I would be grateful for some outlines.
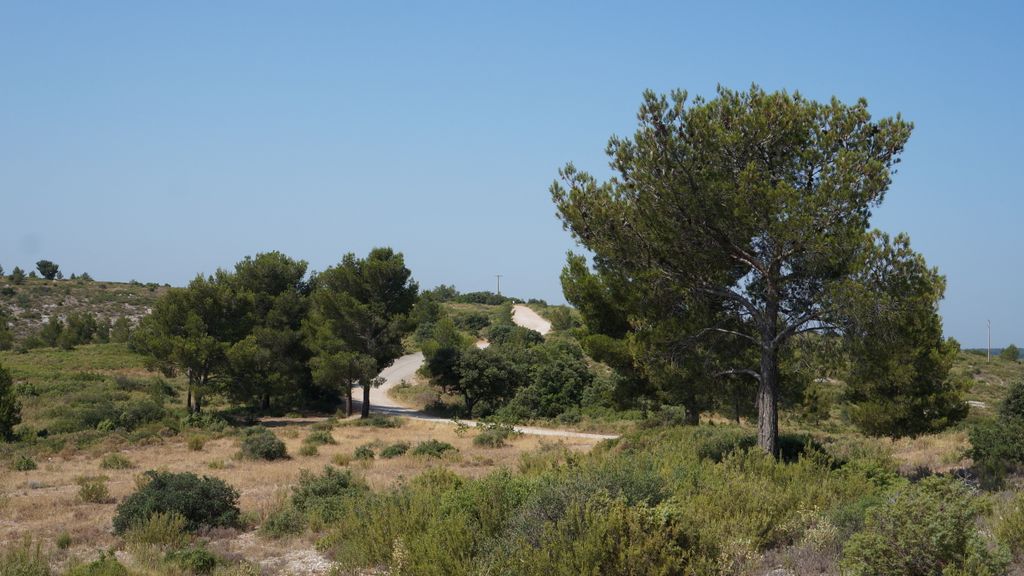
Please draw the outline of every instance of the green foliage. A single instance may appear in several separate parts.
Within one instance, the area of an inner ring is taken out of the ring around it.
[[[130,573],[125,566],[119,562],[113,553],[100,552],[99,558],[89,563],[78,564],[65,573],[65,576],[130,576]]]
[[[109,338],[111,342],[123,344],[129,342],[131,334],[131,325],[127,317],[119,316],[114,322],[110,330]]]
[[[113,523],[115,533],[122,534],[134,525],[146,521],[155,513],[179,513],[187,522],[187,530],[194,531],[202,527],[234,526],[238,524],[239,510],[237,505],[238,493],[221,479],[207,477],[199,477],[191,473],[179,473],[148,471],[143,475],[144,483],[119,505]]]
[[[197,545],[177,550],[172,550],[167,553],[166,560],[174,564],[189,573],[197,575],[203,575],[210,574],[216,567],[218,562],[217,557],[202,545]]]
[[[202,451],[204,447],[207,440],[205,436],[197,434],[193,434],[188,437],[186,443],[189,450],[197,452]]]
[[[867,241],[862,258],[867,262],[855,278],[855,285],[843,287],[843,295],[838,298],[854,319],[845,331],[851,357],[851,368],[847,378],[848,400],[854,403],[850,418],[867,434],[900,437],[940,431],[963,419],[969,411],[964,396],[970,385],[966,378],[950,377],[950,370],[960,347],[953,339],[944,339],[937,307],[945,288],[945,281],[934,268],[929,268],[922,257],[910,248],[908,236],[901,235],[892,240],[885,234],[876,233]]]
[[[457,451],[457,449],[449,443],[432,439],[418,443],[413,450],[411,454],[418,456],[426,456],[438,458],[442,457],[446,452],[453,451]]]
[[[506,446],[506,440],[519,434],[511,425],[505,424],[485,424],[477,426],[482,430],[473,440],[473,444],[477,446],[492,448],[498,448]]]
[[[1016,362],[1020,360],[1020,350],[1015,344],[1010,344],[1001,350],[999,356],[1002,360]]]
[[[47,260],[41,260],[36,263],[36,268],[38,271],[40,276],[47,280],[54,280],[57,276],[59,272],[59,266],[54,262]]]
[[[12,470],[19,471],[29,471],[37,469],[37,464],[32,458],[24,454],[18,454],[14,456],[11,466]]]
[[[410,447],[410,444],[406,442],[401,442],[392,444],[381,450],[381,457],[388,459],[401,456],[407,453]]]
[[[1024,418],[1024,380],[1018,380],[1010,384],[1008,392],[1001,405],[999,411],[1000,416],[1004,418]]]
[[[318,453],[318,445],[314,444],[304,443],[300,446],[299,455],[308,457],[311,456],[316,456]]]
[[[352,422],[347,425],[366,427],[383,428],[387,429],[394,428],[398,428],[402,426],[402,420],[398,418],[390,416],[384,416],[376,414],[366,418],[361,418]]]
[[[187,545],[190,539],[188,531],[188,521],[180,513],[172,511],[170,512],[156,512],[151,514],[145,519],[133,524],[124,534],[124,541],[133,548],[155,547],[162,550],[180,549]]]
[[[19,267],[15,266],[10,275],[9,278],[12,284],[16,285],[20,285],[24,284],[26,276],[24,271]]]
[[[964,485],[954,479],[931,477],[918,484],[901,487],[895,491],[887,502],[868,512],[864,528],[849,539],[844,547],[842,562],[843,573],[853,576],[866,575],[914,576],[928,574],[958,574],[954,570],[981,576],[1005,574],[1008,559],[998,552],[991,552],[975,524],[975,518],[981,511],[982,503],[972,495]]]
[[[21,405],[14,393],[13,380],[9,372],[0,364],[0,438],[9,441],[13,439],[14,435],[14,426],[18,425],[21,421]]]
[[[356,448],[352,456],[357,460],[373,460],[375,456],[375,453],[373,449],[370,445],[363,445]]]
[[[268,429],[259,426],[249,428],[243,431],[240,442],[242,458],[261,460],[274,460],[287,458],[287,451],[284,443]]]
[[[402,339],[411,328],[407,317],[416,301],[418,286],[405,266],[404,257],[389,248],[374,248],[365,259],[359,259],[352,253],[346,254],[340,263],[318,274],[312,281],[312,305],[305,327],[307,344],[313,354],[310,364],[314,380],[322,386],[340,387],[347,398],[355,381],[372,382],[380,371],[404,353]],[[364,387],[362,417],[369,417],[369,387]]]
[[[300,534],[306,529],[306,519],[304,515],[292,506],[287,504],[271,511],[261,525],[259,530],[261,534],[270,538],[283,538]]]
[[[73,544],[72,539],[70,533],[67,532],[67,530],[63,530],[58,536],[55,542],[56,547],[60,550],[67,550]]]
[[[39,543],[27,538],[19,543],[13,543],[0,550],[0,576],[51,576],[51,571],[49,565],[49,560],[43,553]]]
[[[83,476],[75,479],[79,487],[78,496],[82,502],[91,503],[107,503],[111,501],[107,484],[108,477],[104,476]]]
[[[984,486],[991,488],[1001,486],[1006,476],[1024,462],[1024,419],[1016,418],[985,419],[974,424],[969,430],[969,438],[971,445],[969,456],[973,459],[975,469]]]
[[[303,441],[306,444],[317,446],[331,444],[329,445],[337,444],[337,442],[333,437],[329,431],[317,430],[309,433]]]

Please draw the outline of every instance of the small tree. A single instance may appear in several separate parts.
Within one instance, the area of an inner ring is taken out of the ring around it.
[[[48,260],[41,260],[36,263],[36,268],[42,277],[48,280],[54,280],[60,272],[57,264]]]
[[[10,277],[11,282],[16,285],[20,285],[24,283],[26,276],[25,272],[21,268],[17,266],[12,270]]]
[[[15,395],[13,388],[13,380],[9,372],[0,364],[0,436],[6,440],[10,440],[14,437],[13,428],[21,422],[21,407]]]
[[[129,321],[126,317],[123,316],[118,318],[114,321],[110,331],[110,341],[117,343],[128,343],[131,333],[131,325]]]
[[[1018,347],[1011,343],[1000,352],[1000,358],[1007,361],[1011,361],[1015,362],[1019,360],[1020,355],[1020,351]]]

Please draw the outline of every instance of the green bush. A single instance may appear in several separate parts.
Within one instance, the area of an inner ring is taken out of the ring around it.
[[[306,524],[305,516],[299,511],[292,506],[287,504],[270,512],[260,528],[260,533],[269,538],[280,538],[297,535],[301,533],[305,530]]]
[[[485,424],[481,424],[482,431],[473,439],[473,444],[477,446],[492,448],[498,448],[506,446],[506,440],[517,434],[514,428],[510,425],[495,424],[491,425]]]
[[[241,438],[241,454],[243,458],[251,459],[274,460],[288,458],[285,444],[266,428],[260,427],[253,427],[245,430]]]
[[[202,451],[205,446],[207,439],[204,435],[190,435],[187,440],[187,446],[190,451]]]
[[[134,467],[134,464],[126,457],[119,453],[109,453],[103,457],[100,464],[100,468],[105,469],[114,469],[118,470],[123,469],[130,469]]]
[[[994,532],[1001,543],[1007,546],[1016,558],[1024,557],[1024,494],[1014,494],[1011,499],[1001,507],[994,524]]]
[[[329,445],[337,444],[337,442],[333,437],[329,431],[313,431],[304,439],[304,443],[315,446],[326,445],[331,444]]]
[[[884,504],[869,511],[863,529],[852,536],[844,547],[841,563],[843,574],[853,576],[867,575],[908,576],[926,575],[971,574],[976,576],[1005,574],[1008,559],[1002,554],[990,551],[975,523],[975,518],[981,511],[981,502],[961,483],[955,479],[930,477],[915,485],[908,485],[896,490]]]
[[[398,443],[392,444],[384,448],[381,452],[381,457],[388,459],[401,456],[407,453],[410,447],[409,443],[405,442],[400,442]]]
[[[26,538],[22,542],[10,545],[0,551],[0,576],[50,576],[49,559],[43,554],[39,543],[35,543],[30,539]]]
[[[375,455],[373,448],[369,445],[363,445],[356,448],[352,456],[357,460],[370,460],[374,459]]]
[[[188,530],[195,531],[202,527],[236,526],[239,520],[238,493],[222,480],[205,476],[201,478],[191,473],[179,473],[148,471],[144,473],[142,485],[119,505],[113,523],[115,533],[122,534],[134,525],[147,521],[152,514],[176,512],[186,519]]]
[[[299,452],[299,456],[316,456],[318,453],[318,449],[316,444],[303,443],[300,447]]]
[[[204,575],[209,574],[217,567],[217,558],[208,550],[203,546],[195,546],[178,550],[173,550],[167,553],[166,560],[176,565],[182,569],[192,574],[199,575]]]
[[[112,553],[107,553],[101,552],[98,559],[90,563],[78,564],[65,573],[65,576],[129,576],[128,570],[116,558]]]
[[[188,544],[190,539],[187,520],[179,512],[157,512],[152,514],[145,520],[135,523],[124,533],[124,541],[133,548],[148,547],[154,547],[164,550],[181,548]]]
[[[452,451],[457,451],[457,449],[449,443],[431,439],[418,443],[411,454],[419,456],[442,457],[445,452]]]
[[[970,446],[969,455],[973,460],[975,469],[984,487],[992,488],[1001,486],[1007,474],[1024,462],[1024,419],[1014,418],[1001,418],[979,421],[969,431]]]
[[[397,428],[401,427],[402,423],[401,419],[392,416],[372,415],[370,417],[357,419],[351,424],[357,426],[361,426],[381,428]]]
[[[15,471],[29,471],[37,469],[37,463],[30,457],[23,454],[17,454],[12,461],[11,468]]]
[[[64,529],[58,536],[55,542],[56,547],[60,550],[66,550],[70,547],[72,543],[72,539],[69,533]]]
[[[1024,381],[1019,381],[1011,383],[1006,397],[1000,407],[1000,416],[1004,418],[1024,418]]]
[[[79,489],[78,495],[80,500],[87,503],[107,503],[111,501],[107,484],[108,477],[104,476],[83,476],[76,479]]]

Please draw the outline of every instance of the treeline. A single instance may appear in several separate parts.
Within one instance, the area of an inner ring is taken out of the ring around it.
[[[220,270],[208,277],[198,276],[185,288],[173,289],[161,298],[130,338],[130,348],[146,355],[150,366],[168,375],[183,374],[188,382],[186,404],[191,413],[201,413],[206,396],[217,393],[238,404],[262,410],[307,406],[333,407],[343,402],[346,415],[352,412],[352,387],[359,383],[373,385],[378,373],[403,353],[402,338],[413,328],[409,317],[419,289],[401,255],[388,248],[376,248],[364,259],[348,253],[337,265],[307,276],[307,263],[274,251],[244,258],[232,271]],[[369,386],[364,386],[363,416],[369,411]]]

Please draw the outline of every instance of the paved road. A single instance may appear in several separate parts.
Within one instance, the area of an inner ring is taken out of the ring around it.
[[[380,413],[429,421],[453,423],[453,420],[429,415],[403,405],[390,396],[389,391],[403,381],[411,382],[416,372],[425,360],[421,351],[398,358],[392,365],[381,372],[380,376],[384,381],[381,386],[370,389],[371,410]],[[600,439],[615,439],[618,435],[590,433],[526,426],[515,426],[518,432],[525,434],[554,437]],[[518,305],[513,312],[513,321],[520,325],[545,334],[550,331],[550,323],[525,306],[520,306],[528,312],[517,312]],[[360,386],[353,390],[354,401],[353,413],[358,413],[361,408],[362,391]],[[469,426],[476,426],[478,422],[466,420],[459,421]]]

